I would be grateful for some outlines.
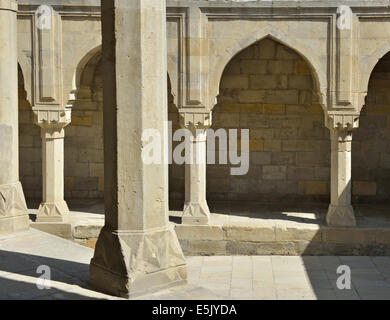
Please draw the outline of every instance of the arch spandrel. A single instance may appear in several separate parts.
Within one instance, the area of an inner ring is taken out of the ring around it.
[[[209,93],[209,105],[213,107],[216,103],[216,98],[219,94],[219,88],[223,73],[226,67],[235,56],[250,46],[267,38],[271,39],[293,50],[305,60],[312,71],[315,88],[319,97],[319,102],[325,110],[326,108],[328,83],[327,66],[327,61],[321,61],[320,56],[314,52],[311,48],[302,43],[301,41],[294,37],[288,36],[283,32],[269,25],[261,29],[240,40],[236,41],[233,45],[225,48],[218,48],[221,53],[217,53],[214,58],[215,64],[209,69],[214,71],[210,74]]]

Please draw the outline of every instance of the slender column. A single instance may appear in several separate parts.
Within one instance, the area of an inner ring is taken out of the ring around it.
[[[142,161],[142,152],[147,143],[142,141],[142,134],[147,128],[159,133],[162,151],[168,147],[167,109],[166,22],[166,4],[164,0],[104,0],[102,4],[102,15],[104,94],[105,201],[105,225],[99,237],[94,255],[90,267],[90,285],[97,290],[122,297],[130,297],[185,282],[186,276],[186,263],[175,232],[168,220],[168,166],[163,160],[165,152],[161,152],[162,158],[160,164],[147,164]]]
[[[329,226],[356,226],[356,222],[353,208],[351,204],[351,156],[352,134],[352,130],[334,129],[330,129],[331,139],[331,202],[326,219]]]
[[[27,230],[29,227],[29,221],[26,204],[21,184],[19,180],[18,109],[17,51],[17,18],[16,14],[17,10],[17,5],[16,1],[6,0],[0,1],[0,235]]]
[[[209,224],[210,220],[210,213],[206,198],[206,185],[207,149],[207,129],[211,124],[211,113],[205,112],[201,113],[181,112],[182,126],[187,129],[192,133],[190,146],[189,150],[190,154],[187,158],[190,162],[185,164],[185,202],[182,219],[182,224]]]
[[[63,222],[69,212],[68,206],[64,199],[64,140],[65,134],[64,127],[70,123],[71,113],[70,109],[50,109],[50,107],[43,107],[39,108],[33,108],[36,124],[41,127],[42,147],[42,162],[43,184],[43,199],[38,212],[36,222]]]

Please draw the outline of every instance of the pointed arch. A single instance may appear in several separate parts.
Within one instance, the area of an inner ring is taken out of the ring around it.
[[[170,93],[173,97],[173,102],[176,108],[179,108],[178,105],[179,100],[178,97],[179,78],[177,65],[176,65],[174,61],[168,57],[167,62],[167,69],[168,77],[170,81]]]
[[[18,60],[18,66],[20,69],[21,73],[23,76],[24,88],[26,92],[26,100],[31,104],[33,104],[33,98],[32,91],[33,93],[32,86],[33,82],[32,67],[31,68],[32,63],[30,59],[27,56],[23,55],[19,55]]]
[[[84,70],[87,65],[91,60],[102,52],[102,45],[98,45],[87,51],[82,57],[79,61],[73,73],[72,85],[72,89],[70,93],[69,98],[68,104],[72,106],[74,102],[77,98],[77,92],[79,89],[81,85],[82,75]]]
[[[362,108],[364,104],[364,98],[367,96],[369,84],[372,73],[374,69],[378,63],[390,50],[390,41],[383,46],[377,50],[372,54],[368,56],[362,57],[360,65],[361,73],[361,84],[360,91],[362,95],[362,99],[363,103],[361,104]]]
[[[286,36],[283,32],[272,26],[266,26],[243,39],[237,42],[232,46],[223,51],[222,55],[218,57],[216,65],[214,67],[214,73],[210,81],[210,94],[214,100],[219,94],[220,81],[221,81],[224,70],[233,59],[241,52],[252,45],[264,39],[269,38],[293,50],[306,61],[312,72],[315,89],[319,97],[320,103],[324,110],[326,109],[327,83],[327,76],[326,72],[321,72],[321,63],[319,59],[313,51],[298,40]],[[215,102],[210,105],[215,105]]]

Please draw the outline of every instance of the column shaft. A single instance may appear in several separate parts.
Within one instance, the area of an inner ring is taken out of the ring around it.
[[[42,142],[42,161],[43,183],[43,200],[38,212],[37,218],[37,222],[62,222],[69,212],[68,206],[64,200],[64,139],[65,133],[63,128],[41,128]]]
[[[18,112],[18,90],[17,67],[17,22],[16,17],[17,5],[16,1],[4,0],[0,2],[0,234],[5,234],[28,229],[29,222],[25,200],[22,187],[19,181],[19,167]]]
[[[351,203],[351,157],[352,135],[352,131],[333,129],[331,129],[331,202],[327,216],[327,223],[331,226],[355,226],[356,222],[353,209]]]
[[[206,198],[206,178],[207,156],[206,147],[207,149],[207,139],[206,130],[195,130],[193,133],[190,150],[190,163],[185,164],[185,204],[183,212],[182,222],[185,224],[208,224],[210,219],[210,213]]]
[[[90,285],[100,291],[124,297],[130,297],[181,283],[186,279],[185,260],[176,235],[168,219],[168,165],[161,160],[161,164],[145,164],[142,160],[142,151],[146,143],[142,141],[142,133],[147,129],[157,130],[160,134],[162,151],[167,147],[167,77],[166,54],[166,3],[162,0],[102,0],[102,16],[104,92],[105,201],[106,218],[104,227],[99,237],[90,269]]]

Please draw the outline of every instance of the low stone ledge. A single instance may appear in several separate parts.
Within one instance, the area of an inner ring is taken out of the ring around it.
[[[234,221],[224,221],[224,223],[204,226],[198,225],[191,225],[173,224],[185,255],[202,255],[207,256],[218,255],[222,256],[229,255],[285,255],[289,256],[306,255],[374,255],[381,256],[390,255],[390,228],[382,227],[338,228],[321,225],[280,221],[265,221],[257,219],[253,223],[250,219],[246,221],[234,218]],[[32,223],[31,227],[68,239],[72,239],[76,242],[87,247],[94,248],[104,222],[104,217],[97,219],[93,216],[89,219],[85,216],[73,217],[72,223]]]
[[[184,240],[179,238],[179,241],[182,248],[184,254],[188,256],[195,255],[208,256],[219,255],[223,256],[228,254],[226,249],[227,241],[199,240]]]
[[[276,241],[297,241],[297,240],[301,241],[322,242],[322,231],[319,226],[314,226],[311,228],[304,228],[284,226],[276,226]]]
[[[98,238],[101,230],[103,227],[103,225],[97,225],[89,224],[87,225],[76,225],[73,227],[72,234],[74,239],[85,239]]]
[[[60,237],[66,239],[72,239],[72,225],[69,223],[63,223],[57,222],[49,223],[50,222],[35,223],[35,222],[30,224],[30,227],[34,229]]]
[[[332,242],[341,243],[376,243],[376,234],[378,231],[378,229],[373,229],[351,228],[336,228],[324,227],[322,230],[322,236],[323,242],[327,242],[334,243]]]
[[[230,241],[261,242],[272,242],[276,241],[275,227],[271,226],[247,227],[239,227],[227,225],[229,226],[223,226],[224,233],[226,241]]]
[[[375,238],[375,242],[381,244],[390,244],[390,230],[380,230],[382,231],[377,231],[376,234]]]
[[[210,240],[219,241],[224,240],[224,233],[221,226],[211,226],[189,225],[175,225],[175,230],[177,235],[179,239],[192,240]]]

